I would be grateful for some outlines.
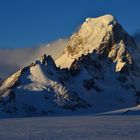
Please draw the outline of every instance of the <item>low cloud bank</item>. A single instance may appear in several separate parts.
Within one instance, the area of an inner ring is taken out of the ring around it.
[[[22,48],[4,49],[0,49],[0,77],[4,78],[8,76],[12,73],[17,71],[19,69],[29,64],[33,61],[39,58],[44,54],[50,55],[55,59],[61,55],[65,46],[66,46],[68,39],[60,39],[58,40],[46,45],[42,45],[37,47],[27,48]]]

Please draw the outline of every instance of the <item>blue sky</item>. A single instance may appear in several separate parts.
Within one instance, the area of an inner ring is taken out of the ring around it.
[[[140,0],[0,0],[0,48],[13,48],[35,46],[44,43],[50,42],[57,39],[66,37],[72,34],[81,23],[88,17],[95,17],[109,13],[114,15],[123,26],[130,34],[134,34],[138,30],[140,29]]]

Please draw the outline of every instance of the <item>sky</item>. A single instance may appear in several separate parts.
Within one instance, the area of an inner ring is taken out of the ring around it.
[[[70,36],[84,20],[88,17],[97,17],[106,14],[110,14],[114,15],[121,24],[125,29],[125,30],[131,34],[133,34],[140,29],[140,0],[0,0],[0,48],[14,48],[29,47],[47,43],[56,40],[60,38],[65,38]]]

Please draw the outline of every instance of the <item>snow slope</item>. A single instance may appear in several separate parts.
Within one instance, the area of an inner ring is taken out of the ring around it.
[[[1,88],[1,94],[0,113],[1,111],[0,117],[25,116],[31,116],[46,115],[61,112],[65,112],[65,110],[76,110],[79,108],[86,108],[89,106],[88,103],[78,96],[78,94],[74,93],[65,87],[58,81],[58,77],[61,73],[59,75],[59,71],[50,55],[48,58],[45,54],[41,59],[22,69],[17,72],[10,77],[6,80],[4,82]]]
[[[140,105],[139,105],[135,107],[131,107],[118,110],[110,111],[111,112],[100,113],[103,115],[140,115]]]
[[[0,138],[3,140],[59,140],[92,140],[138,140],[140,136],[140,117],[138,116],[90,116],[86,116],[64,117],[45,117],[29,118],[1,119],[0,122]]]

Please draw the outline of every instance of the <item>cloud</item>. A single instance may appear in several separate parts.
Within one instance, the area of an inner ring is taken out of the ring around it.
[[[44,44],[41,45],[37,47],[26,48],[22,48],[4,49],[0,49],[0,77],[4,78],[8,76],[12,73],[17,71],[19,69],[29,64],[33,61],[40,58],[45,52],[48,55],[50,55],[55,59],[61,55],[65,46],[66,46],[68,39],[60,39],[58,40],[46,45]]]

